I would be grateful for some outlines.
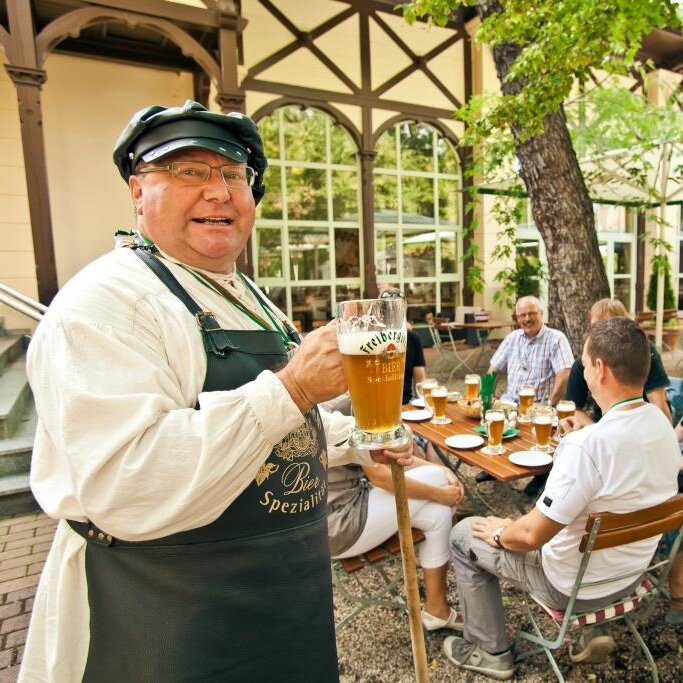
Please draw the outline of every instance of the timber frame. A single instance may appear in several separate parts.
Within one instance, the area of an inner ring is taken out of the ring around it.
[[[278,95],[277,105],[294,104],[325,110],[350,132],[357,145],[361,168],[363,241],[365,245],[363,269],[365,295],[377,292],[374,259],[373,172],[374,146],[379,135],[396,121],[414,120],[434,126],[458,148],[454,133],[437,120],[450,118],[460,102],[430,69],[428,62],[461,40],[468,46],[469,40],[459,13],[449,27],[455,30],[450,37],[427,53],[418,57],[382,17],[382,13],[396,13],[393,0],[339,0],[339,13],[308,32],[303,32],[269,0],[257,0],[293,36],[290,43],[250,68],[240,83],[238,72],[242,54],[242,32],[247,22],[240,15],[240,0],[203,0],[206,9],[154,0],[57,0],[48,4],[35,0],[6,0],[6,17],[0,3],[0,44],[5,54],[5,67],[17,90],[39,297],[47,305],[58,291],[58,284],[50,210],[40,96],[41,88],[48,75],[44,69],[45,59],[55,50],[166,68],[183,69],[193,73],[195,97],[207,104],[210,84],[217,90],[216,100],[222,111],[245,111],[245,92],[254,91]],[[303,46],[342,82],[348,93],[293,86],[258,78],[267,68]],[[314,44],[315,39],[355,14],[360,20],[361,85],[356,85],[333,60]],[[409,65],[376,88],[371,87],[369,18],[409,57]],[[381,96],[402,80],[419,70],[432,82],[453,108],[442,108],[386,99]],[[361,106],[362,124],[360,131],[334,107],[334,103]],[[372,131],[372,108],[395,110],[398,114],[378,130]],[[247,247],[241,267],[252,274]],[[256,120],[274,110],[270,106],[255,113]],[[466,75],[465,100],[471,93],[471,79]]]

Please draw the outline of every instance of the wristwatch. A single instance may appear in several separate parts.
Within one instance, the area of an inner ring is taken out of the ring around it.
[[[500,539],[501,535],[506,528],[505,526],[502,526],[495,530],[493,536],[493,540],[497,547],[504,549],[504,547]]]

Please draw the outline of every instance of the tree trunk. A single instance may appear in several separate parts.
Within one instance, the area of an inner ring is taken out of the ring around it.
[[[532,215],[544,242],[547,254],[550,285],[549,302],[554,303],[548,312],[550,325],[565,331],[575,354],[580,354],[590,306],[597,300],[610,296],[609,285],[600,254],[594,220],[593,207],[570,138],[563,111],[559,110],[544,117],[544,132],[525,140],[517,127],[512,129],[522,175],[531,203]],[[506,43],[493,47],[493,57],[503,93],[507,95],[517,94],[523,85],[518,82],[505,82],[505,78],[520,51],[517,45]],[[480,19],[502,10],[498,0],[480,0],[477,7]]]

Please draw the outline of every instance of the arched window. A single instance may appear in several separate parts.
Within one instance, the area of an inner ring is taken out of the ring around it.
[[[461,174],[458,158],[451,143],[430,126],[421,123],[403,122],[383,132],[377,143],[374,170],[374,200],[375,252],[378,283],[393,283],[404,289],[408,300],[408,321],[422,322],[427,312],[441,312],[453,315],[456,307],[460,302],[460,285],[462,277],[462,267],[459,259],[461,247]]]
[[[359,205],[359,167],[356,147],[350,135],[328,115],[315,109],[287,106],[258,121],[269,164],[265,177],[266,195],[259,206],[252,245],[255,279],[271,299],[306,331],[335,316],[336,301],[360,298],[361,276]]]

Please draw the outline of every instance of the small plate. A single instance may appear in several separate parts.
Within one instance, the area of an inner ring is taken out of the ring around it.
[[[412,405],[421,408],[426,408],[426,403],[425,405],[424,399],[418,397],[411,400],[410,403]]]
[[[515,428],[507,428],[503,434],[503,439],[511,438],[519,434],[519,430]],[[486,436],[487,432],[485,427],[480,426],[472,429],[474,431],[485,436]]]
[[[425,409],[423,410],[403,411],[401,414],[402,420],[407,421],[420,421],[427,420],[432,418],[432,412]]]
[[[523,466],[530,467],[537,467],[546,465],[552,463],[552,454],[538,451],[531,451],[527,450],[509,454],[509,459],[512,463]]]
[[[461,397],[461,393],[456,391],[454,391],[448,393],[448,399],[447,397],[448,402],[457,402],[460,397]]]
[[[481,436],[468,434],[457,434],[449,437],[445,439],[445,444],[452,448],[476,448],[483,444],[484,440]]]

